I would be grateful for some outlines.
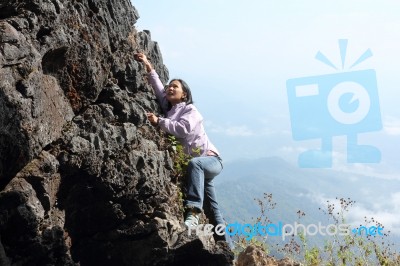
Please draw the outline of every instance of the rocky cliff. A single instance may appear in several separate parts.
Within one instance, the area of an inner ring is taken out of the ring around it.
[[[232,254],[220,243],[188,236],[182,223],[183,215],[179,205],[179,190],[172,177],[172,162],[165,136],[146,121],[146,112],[161,112],[146,78],[145,69],[132,58],[135,52],[142,51],[147,54],[164,82],[168,81],[168,73],[156,42],[152,41],[149,32],[137,32],[134,26],[139,14],[128,0],[0,0],[0,240],[0,265],[228,265],[232,263]]]

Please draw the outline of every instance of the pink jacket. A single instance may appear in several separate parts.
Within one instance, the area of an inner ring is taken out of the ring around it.
[[[217,150],[214,145],[210,142],[203,126],[203,118],[197,109],[192,103],[188,105],[184,102],[174,105],[169,111],[167,110],[168,102],[166,98],[163,85],[159,78],[159,77],[154,68],[148,75],[149,81],[155,92],[162,109],[167,116],[166,118],[159,117],[159,125],[161,129],[175,136],[180,142],[183,145],[185,153],[195,157],[199,155],[194,151],[200,148],[200,156],[206,156],[208,151],[211,151],[219,155]]]

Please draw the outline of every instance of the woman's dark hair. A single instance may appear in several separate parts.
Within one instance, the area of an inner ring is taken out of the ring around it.
[[[191,92],[190,88],[186,82],[184,80],[180,79],[172,79],[169,83],[169,84],[174,81],[176,81],[180,82],[181,85],[183,90],[186,94],[186,97],[184,101],[185,101],[187,105],[189,104],[193,104],[193,101]],[[169,111],[172,107],[172,106],[168,101],[168,109]]]

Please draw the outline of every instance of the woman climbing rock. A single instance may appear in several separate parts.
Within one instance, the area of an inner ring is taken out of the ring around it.
[[[165,87],[160,80],[158,75],[147,58],[142,52],[135,55],[136,60],[143,63],[148,73],[148,78],[150,83],[153,88],[157,98],[166,117],[159,117],[152,113],[148,113],[147,116],[152,125],[158,126],[164,131],[175,136],[180,141],[184,148],[184,152],[192,157],[188,165],[187,172],[187,197],[185,201],[185,207],[187,210],[185,220],[186,226],[197,226],[199,223],[199,215],[203,208],[203,203],[205,199],[209,202],[215,224],[225,224],[217,200],[213,180],[223,169],[222,160],[218,151],[209,139],[203,126],[203,118],[193,103],[191,91],[188,85],[182,79],[174,79]],[[226,233],[225,239],[231,247],[231,241]]]

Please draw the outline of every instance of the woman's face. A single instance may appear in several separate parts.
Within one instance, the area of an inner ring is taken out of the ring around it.
[[[183,90],[181,83],[177,80],[173,80],[175,81],[170,82],[166,90],[166,97],[169,102],[173,105],[177,104],[181,102],[185,101],[186,95],[186,94]]]

